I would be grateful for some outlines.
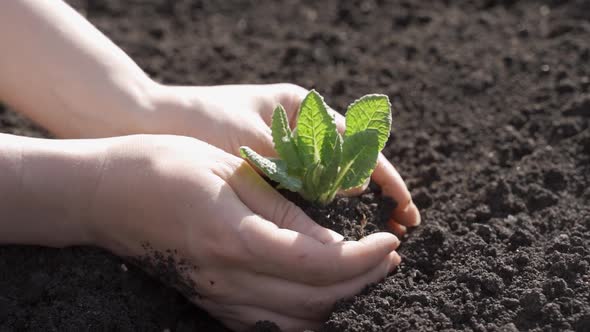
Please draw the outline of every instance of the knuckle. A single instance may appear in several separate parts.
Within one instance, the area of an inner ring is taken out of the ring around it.
[[[248,216],[243,219],[240,226],[235,231],[233,236],[227,241],[231,243],[231,249],[232,253],[230,257],[228,257],[233,263],[249,267],[256,264],[259,264],[261,259],[265,258],[268,253],[264,249],[264,245],[261,246],[261,242],[259,236],[252,226],[260,221],[255,216]]]
[[[295,118],[296,119],[300,103],[308,93],[308,90],[298,85],[291,83],[280,83],[276,85],[279,93],[279,101],[285,108],[290,115],[289,118],[290,123],[294,123]]]
[[[236,241],[236,239],[227,232],[227,233],[218,236],[212,237],[208,240],[205,249],[210,260],[215,263],[225,262],[236,263],[243,261],[244,251],[240,241]]]
[[[275,205],[272,217],[274,222],[275,221],[280,228],[290,229],[295,225],[297,221],[301,216],[303,212],[299,207],[292,202],[285,199]]]
[[[214,172],[216,175],[225,180],[227,180],[238,172],[254,172],[245,160],[232,155],[226,153],[222,153],[222,155],[215,160],[216,166]]]

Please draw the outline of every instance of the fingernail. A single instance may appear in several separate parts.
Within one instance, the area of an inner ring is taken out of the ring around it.
[[[412,203],[412,206],[413,204],[415,211],[416,209],[416,220],[414,226],[417,226],[421,224],[421,215],[417,207]]]
[[[390,219],[388,225],[390,229],[398,238],[404,236],[406,232],[406,227],[402,225],[393,219]]]
[[[390,272],[394,271],[401,262],[401,258],[397,252],[393,252],[392,255],[393,256],[391,260],[391,262],[392,262],[390,266],[389,271]]]
[[[397,236],[393,236],[395,237],[395,248],[393,249],[397,249],[399,246],[401,242]]]
[[[421,218],[420,213],[417,207],[412,200],[411,200],[402,212],[404,216],[404,219],[408,219],[414,217],[414,219],[410,226],[413,227],[419,226],[421,222]]]

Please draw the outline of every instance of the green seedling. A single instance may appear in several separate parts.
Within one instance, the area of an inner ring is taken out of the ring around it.
[[[338,132],[335,121],[323,99],[315,90],[311,90],[302,101],[295,130],[290,129],[286,111],[280,103],[275,109],[272,118],[271,129],[275,150],[280,158],[265,158],[248,147],[240,147],[241,155],[262,171],[269,178],[278,183],[280,188],[300,193],[305,199],[325,205],[332,201],[338,192],[363,185],[372,173],[376,165],[379,152],[382,150],[390,134],[391,120],[391,105],[387,96],[376,94],[366,95],[349,105],[346,114],[346,126],[343,136]]]

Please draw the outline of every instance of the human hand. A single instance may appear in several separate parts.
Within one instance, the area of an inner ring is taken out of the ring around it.
[[[111,143],[100,164],[102,170],[84,219],[90,221],[89,231],[96,244],[139,263],[142,267],[175,286],[189,298],[231,328],[240,331],[260,320],[274,321],[285,331],[299,331],[309,328],[317,328],[327,317],[336,301],[356,294],[369,283],[380,281],[401,262],[395,250],[400,242],[390,233],[377,233],[358,241],[343,241],[341,236],[314,223],[299,208],[284,198],[262,179],[244,160],[196,139],[177,136],[129,136],[107,139]]]
[[[150,115],[152,120],[147,132],[177,134],[195,137],[214,145],[239,157],[239,146],[248,146],[264,156],[275,156],[270,127],[272,113],[277,104],[282,104],[287,112],[292,128],[296,121],[300,104],[308,90],[292,84],[274,84],[270,85],[232,85],[205,87],[191,87],[159,86],[153,113]],[[390,162],[381,153],[372,178],[381,188],[384,194],[395,199],[398,204],[392,216],[390,224],[397,235],[404,235],[407,226],[417,226],[420,222],[420,215],[402,178]],[[344,116],[330,109],[335,118],[339,130],[343,131],[345,126]],[[356,195],[366,188],[366,186],[347,193]]]

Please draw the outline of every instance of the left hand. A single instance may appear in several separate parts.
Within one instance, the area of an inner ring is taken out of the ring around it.
[[[101,140],[84,140],[78,143],[76,158],[89,149],[95,152],[65,164],[70,172],[62,172],[64,179],[51,179],[60,185],[65,180],[72,181],[77,203],[61,214],[77,216],[68,219],[82,222],[66,228],[51,228],[43,234],[37,228],[31,233],[48,238],[53,232],[62,237],[64,233],[74,234],[73,239],[88,239],[87,243],[103,247],[120,256],[128,257],[167,284],[175,287],[188,298],[235,331],[244,331],[261,319],[273,321],[285,332],[319,328],[339,299],[352,297],[369,284],[383,280],[402,260],[395,251],[400,241],[390,233],[374,233],[358,241],[343,241],[342,236],[315,223],[300,209],[277,192],[257,174],[247,162],[211,145],[193,138],[170,135],[135,135]],[[80,190],[71,175],[78,172],[81,164],[91,171],[84,191]],[[36,221],[46,218],[30,218]]]
[[[293,84],[273,84],[269,85],[229,85],[205,87],[157,86],[153,111],[149,114],[146,129],[149,133],[162,133],[191,136],[207,142],[237,156],[240,146],[248,146],[265,156],[276,156],[270,128],[272,114],[277,104],[283,105],[289,117],[291,126],[295,124],[300,104],[308,90]],[[380,154],[372,178],[381,188],[384,194],[395,199],[398,205],[393,214],[390,224],[397,235],[404,235],[407,226],[413,227],[420,224],[420,215],[403,180],[397,171],[384,155]],[[343,132],[345,125],[344,116],[330,109],[335,116],[338,128]]]

